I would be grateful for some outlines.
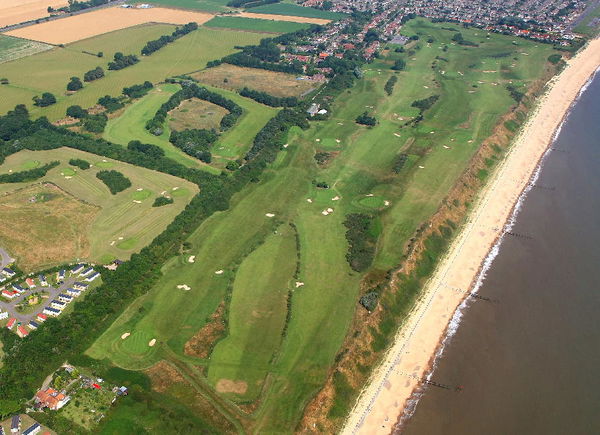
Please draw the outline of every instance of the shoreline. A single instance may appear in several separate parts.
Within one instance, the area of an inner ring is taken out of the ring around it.
[[[430,379],[447,340],[455,333],[464,307],[469,303],[468,295],[476,292],[496,254],[504,234],[509,228],[532,181],[539,172],[540,163],[557,136],[572,106],[600,66],[600,39],[594,39],[574,57],[569,60],[565,69],[547,84],[544,95],[539,98],[527,122],[523,125],[505,157],[480,193],[476,203],[446,254],[425,286],[415,306],[397,333],[394,342],[362,391],[341,432],[345,434],[389,434],[399,422],[411,415],[419,399],[423,379]]]

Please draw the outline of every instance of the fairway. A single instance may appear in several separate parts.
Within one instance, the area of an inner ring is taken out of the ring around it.
[[[296,75],[284,73],[243,67],[227,64],[223,64],[216,67],[206,69],[191,75],[196,79],[203,83],[213,86],[231,90],[240,90],[245,87],[249,87],[255,90],[261,91],[277,97],[300,96],[308,93],[320,85],[308,80],[298,80]]]
[[[201,28],[188,34],[163,48],[151,56],[143,57],[139,63],[119,71],[107,71],[107,64],[117,50],[126,53],[138,53],[147,41],[155,39],[174,30],[174,25],[160,25],[139,26],[113,32],[66,46],[66,48],[58,48],[7,63],[2,65],[2,76],[9,79],[10,85],[2,85],[3,97],[0,101],[0,114],[13,109],[16,104],[27,104],[33,117],[46,116],[52,121],[64,118],[67,107],[77,104],[85,108],[95,105],[100,97],[107,95],[118,96],[124,87],[141,83],[146,80],[157,83],[169,76],[200,70],[209,61],[234,52],[237,45],[245,45],[259,42],[261,34]],[[84,88],[71,95],[65,95],[66,85],[71,76],[82,77],[85,72],[98,67],[104,68],[106,74],[104,78],[84,84]],[[32,105],[32,97],[47,91],[56,95],[57,103],[45,108],[39,108]],[[83,53],[84,50],[93,53],[104,52],[103,58]],[[21,71],[29,71],[25,76]]]
[[[46,191],[24,195],[20,189],[33,185],[39,190],[40,180],[35,183],[22,183],[0,184],[0,192],[9,194],[2,200],[22,205],[0,210],[1,219],[17,222],[19,225],[5,226],[0,235],[3,245],[17,257],[22,268],[32,269],[37,267],[81,260],[108,262],[116,258],[125,259],[145,246],[169,224],[199,190],[194,184],[170,175],[134,166],[77,150],[66,148],[42,151],[21,151],[8,157],[0,169],[1,173],[21,171],[35,163],[44,164],[58,159],[62,164],[51,170],[41,180],[51,183],[45,189],[56,189],[57,196],[49,195],[50,201],[44,200],[30,202],[25,198],[35,198]],[[131,180],[132,187],[112,196],[107,187],[95,175],[97,171],[108,167],[119,171]],[[172,195],[175,203],[162,207],[152,207],[153,199],[163,193],[168,196],[177,186],[178,196]],[[74,157],[89,161],[93,166],[87,170],[71,167],[66,164]],[[25,213],[33,218],[24,220]]]
[[[324,384],[345,338],[359,330],[348,330],[358,306],[358,300],[365,273],[384,275],[402,263],[408,242],[418,228],[429,221],[481,145],[515,102],[505,86],[512,84],[524,90],[545,73],[552,47],[494,34],[416,18],[403,26],[405,36],[421,34],[421,41],[406,46],[415,52],[409,55],[391,51],[363,67],[364,77],[332,103],[330,120],[312,122],[309,130],[292,129],[287,139],[288,145],[261,177],[232,199],[230,209],[212,215],[187,239],[189,250],[168,262],[162,269],[163,274],[151,291],[134,302],[88,350],[90,356],[103,359],[107,354],[116,365],[132,369],[148,367],[163,358],[184,370],[186,376],[201,385],[210,384],[216,391],[242,408],[223,401],[218,403],[255,433],[293,433],[305,407]],[[349,213],[365,213],[375,218],[371,231],[379,236],[372,266],[360,273],[350,268],[347,258],[348,244],[344,222]],[[184,354],[185,344],[203,327],[221,304],[226,306],[222,321],[227,323],[227,336],[207,345],[212,352],[206,360]],[[118,351],[121,334],[130,330],[142,331],[159,339],[162,355],[154,351],[132,357],[126,350]],[[441,27],[459,29],[466,39],[478,42],[478,48],[452,44],[454,32]],[[411,103],[437,94],[437,101],[418,119],[419,111]],[[356,124],[355,118],[366,110],[379,121],[373,129]],[[317,151],[331,152],[327,165],[319,167],[314,157]],[[394,74],[399,80],[391,96],[384,91],[385,82]],[[397,73],[390,69],[399,57],[407,62],[406,70]],[[317,181],[331,187],[316,188]],[[430,35],[435,43],[423,43]],[[396,165],[401,154],[403,165]]]
[[[204,24],[207,27],[220,28],[224,28],[249,31],[254,32],[279,33],[285,33],[292,32],[306,28],[310,25],[309,24],[288,22],[266,19],[239,17],[216,16]]]
[[[0,34],[0,63],[16,60],[20,58],[29,56],[38,53],[54,48],[50,45],[42,43],[8,36]]]

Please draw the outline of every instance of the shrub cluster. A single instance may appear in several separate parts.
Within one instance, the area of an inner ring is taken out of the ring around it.
[[[239,92],[240,95],[245,97],[250,98],[260,103],[273,107],[293,107],[299,105],[299,101],[295,96],[289,97],[276,97],[269,94],[268,93],[250,89],[245,87]]]
[[[139,62],[138,56],[132,55],[124,55],[120,52],[116,52],[114,56],[114,60],[108,64],[108,70],[120,70],[135,64]]]
[[[375,117],[369,116],[367,112],[365,111],[355,119],[356,123],[368,126],[374,126],[378,123]]]
[[[75,166],[83,170],[86,170],[90,168],[91,166],[89,162],[85,160],[81,159],[70,159],[69,162],[70,165]]]
[[[105,113],[102,113],[94,115],[89,115],[83,118],[83,127],[86,131],[94,133],[98,133],[98,134],[103,132],[106,126],[108,119]]]
[[[40,107],[45,107],[56,103],[56,99],[54,95],[52,93],[46,92],[44,93],[43,93],[41,97],[37,96],[33,97],[34,105]]]
[[[102,106],[110,113],[120,109],[125,106],[124,105],[118,97],[112,97],[107,95],[98,99],[98,104]]]
[[[171,204],[175,201],[171,198],[163,196],[160,196],[156,198],[152,205],[152,207],[159,207]]]
[[[104,77],[104,69],[99,66],[89,71],[87,71],[84,75],[84,81],[86,82],[90,82],[101,78]]]
[[[97,173],[96,177],[105,183],[109,190],[114,195],[130,187],[131,187],[131,181],[120,172],[113,170],[102,170]]]
[[[398,79],[397,80],[397,76],[394,75],[389,78],[384,86],[384,89],[388,96],[392,94],[394,87]]]
[[[396,174],[400,172],[408,159],[408,154],[404,153],[401,153],[395,158],[392,169]]]
[[[172,144],[186,153],[206,163],[211,163],[212,159],[212,156],[209,150],[213,143],[217,140],[218,136],[215,132],[205,129],[188,129],[181,131],[173,131],[170,136],[169,140]]]
[[[198,24],[194,22],[191,22],[181,27],[177,27],[175,31],[170,35],[164,35],[157,39],[147,42],[145,46],[141,49],[141,54],[147,56],[157,51],[168,44],[197,29],[198,28]]]
[[[140,98],[146,95],[153,87],[152,82],[146,81],[142,84],[132,85],[133,86],[123,88],[122,93],[127,96],[131,98]]]
[[[431,108],[439,98],[439,95],[433,95],[424,99],[416,100],[412,102],[411,107],[413,107],[418,108],[421,112],[422,113]]]
[[[349,264],[352,269],[358,272],[364,271],[370,266],[374,257],[376,244],[376,239],[371,233],[371,229],[372,217],[366,214],[354,213],[346,216],[344,223],[347,229],[346,238],[349,244],[349,249],[346,257]]]
[[[82,88],[83,88],[83,84],[79,78],[77,77],[71,77],[71,78],[69,82],[66,87],[68,91],[76,91]]]

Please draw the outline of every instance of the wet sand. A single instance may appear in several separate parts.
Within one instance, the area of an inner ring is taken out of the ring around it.
[[[422,378],[427,375],[431,362],[445,335],[453,315],[472,287],[490,250],[501,235],[505,224],[512,214],[514,207],[537,167],[539,161],[553,139],[555,132],[581,89],[600,65],[600,39],[596,39],[570,61],[561,74],[552,80],[536,108],[514,142],[506,158],[493,174],[474,207],[468,220],[424,289],[419,301],[398,333],[394,343],[373,375],[346,422],[342,433],[389,434]]]

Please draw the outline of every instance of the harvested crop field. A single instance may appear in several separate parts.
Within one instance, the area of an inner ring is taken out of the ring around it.
[[[115,7],[103,9],[62,19],[35,25],[11,31],[5,34],[54,44],[66,44],[113,31],[151,22],[177,24],[185,24],[189,22],[195,22],[201,24],[213,18],[211,14],[173,9],[160,8],[140,9]]]
[[[236,66],[228,64],[223,64],[217,67],[207,69],[191,75],[201,82],[214,86],[230,90],[239,90],[246,86],[256,90],[265,92],[278,97],[299,96],[310,91],[318,85],[307,80],[298,80],[296,76],[284,73]]]
[[[67,0],[3,0],[0,3],[0,27],[2,27],[48,16],[47,8],[50,6],[54,8],[59,8],[68,4]]]
[[[284,15],[266,14],[246,12],[242,12],[242,13],[235,15],[239,17],[261,19],[270,20],[285,21],[301,23],[307,23],[323,25],[328,23],[332,20],[312,17],[304,17],[300,16]]]
[[[187,129],[219,129],[221,119],[229,112],[227,110],[215,104],[205,101],[197,99],[185,100],[178,108],[169,112],[169,126],[171,130],[181,131]]]

